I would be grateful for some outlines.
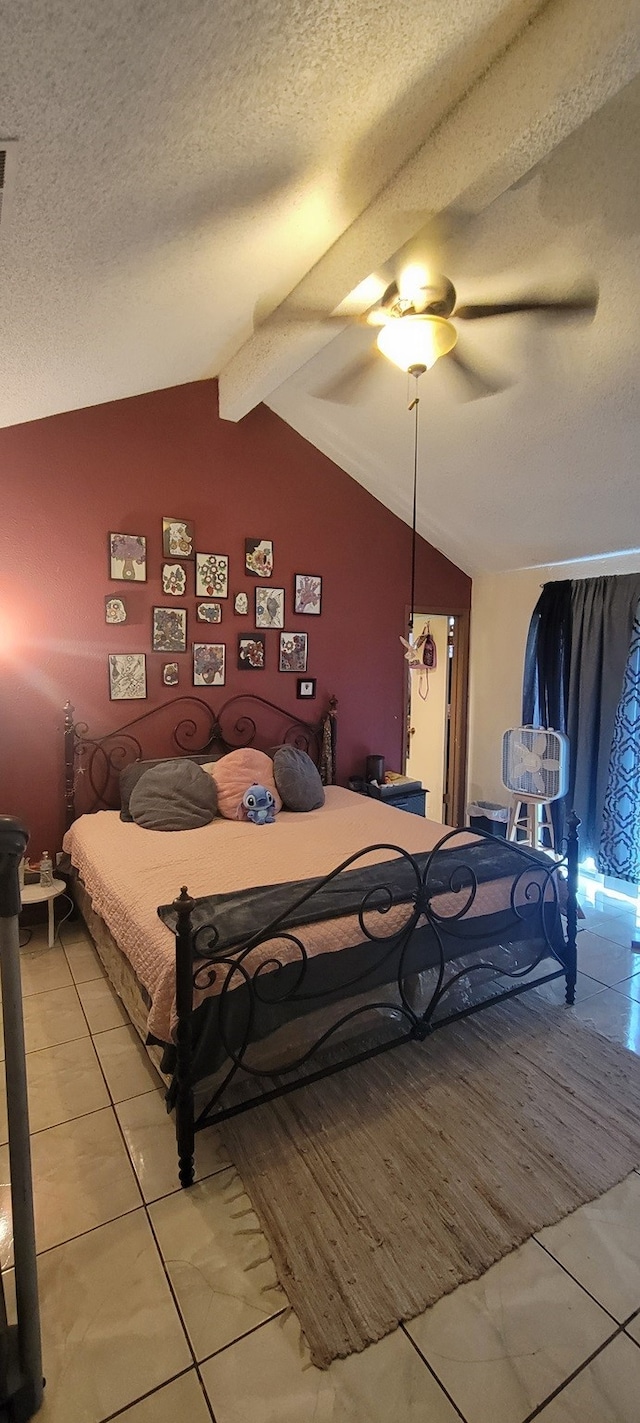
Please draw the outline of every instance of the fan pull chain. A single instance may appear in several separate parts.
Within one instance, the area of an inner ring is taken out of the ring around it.
[[[410,615],[409,623],[410,641],[414,628],[414,617],[415,595],[417,526],[417,487],[419,436],[419,406],[418,383],[419,375],[415,374],[415,395],[408,407],[409,413],[415,411],[414,428],[414,455],[413,488],[412,533],[411,566],[411,582]]]

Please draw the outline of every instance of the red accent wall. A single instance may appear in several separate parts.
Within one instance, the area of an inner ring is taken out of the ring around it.
[[[179,655],[180,683],[175,693],[161,684],[161,668],[172,657],[151,653],[151,606],[172,602],[161,594],[162,515],[193,520],[197,548],[230,555],[230,594],[219,630],[196,624],[192,571],[186,599],[174,602],[188,607],[188,640],[227,642],[227,686],[198,692],[217,705],[234,692],[248,689],[311,718],[333,692],[339,698],[339,780],[361,770],[366,753],[382,752],[391,768],[401,766],[404,662],[398,636],[403,632],[409,595],[410,528],[264,406],[236,425],[218,419],[216,382],[200,382],[0,430],[0,765],[0,812],[21,815],[31,832],[31,856],[61,846],[63,785],[62,708],[68,698],[96,735],[119,725],[146,708],[192,689],[191,654]],[[309,632],[308,676],[317,677],[317,702],[296,702],[296,676],[278,672],[278,632],[267,631],[267,668],[257,673],[236,670],[237,635],[254,627],[253,618],[234,615],[232,594],[245,587],[252,597],[256,581],[244,575],[244,536],[274,539],[274,585],[286,588],[285,625]],[[417,567],[418,604],[458,612],[470,606],[471,579],[421,539]],[[108,576],[107,535],[109,530],[146,534],[148,581],[144,584],[111,583]],[[146,651],[148,702],[109,702],[107,653]],[[291,617],[294,572],[323,575],[322,616]],[[125,594],[130,618],[123,628],[105,626],[104,597],[109,591]]]

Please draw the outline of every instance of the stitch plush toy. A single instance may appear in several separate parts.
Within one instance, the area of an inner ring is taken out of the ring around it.
[[[238,810],[238,819],[245,819],[259,825],[275,822],[275,801],[271,792],[263,786],[258,784],[252,784],[245,793]]]

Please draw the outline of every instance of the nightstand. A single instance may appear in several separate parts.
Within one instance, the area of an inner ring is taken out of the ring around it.
[[[402,783],[392,783],[381,786],[368,785],[364,793],[394,807],[422,817],[425,817],[426,798],[427,790],[413,788],[405,789]]]

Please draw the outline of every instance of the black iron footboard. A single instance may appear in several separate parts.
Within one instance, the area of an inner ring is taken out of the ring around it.
[[[221,928],[225,916],[203,923],[185,887],[173,905],[176,940],[176,1063],[174,1093],[180,1182],[184,1188],[193,1183],[195,1132],[409,1041],[422,1041],[438,1027],[562,975],[566,982],[566,1003],[575,998],[579,818],[569,815],[565,858],[560,861],[481,835],[470,845],[467,832],[449,831],[429,854],[413,855],[397,845],[368,845],[329,874],[304,886],[265,887],[264,904],[277,900],[278,912],[248,937]],[[214,997],[216,1048],[209,1067],[217,1076],[196,1116],[195,1083],[204,1076],[194,1059],[194,1008],[206,993]],[[279,1024],[306,1024],[312,1039],[290,1056],[265,1063],[262,1049]],[[336,1058],[336,1044],[347,1028],[366,1027],[374,1013],[392,1027],[392,1035],[356,1043]],[[332,920],[345,941],[325,951],[314,942],[319,920]],[[488,877],[482,840],[510,872]],[[364,863],[374,851],[394,857],[370,867]],[[314,1013],[331,1011],[331,1022],[314,1028]],[[566,934],[562,932],[561,915],[566,913]]]

